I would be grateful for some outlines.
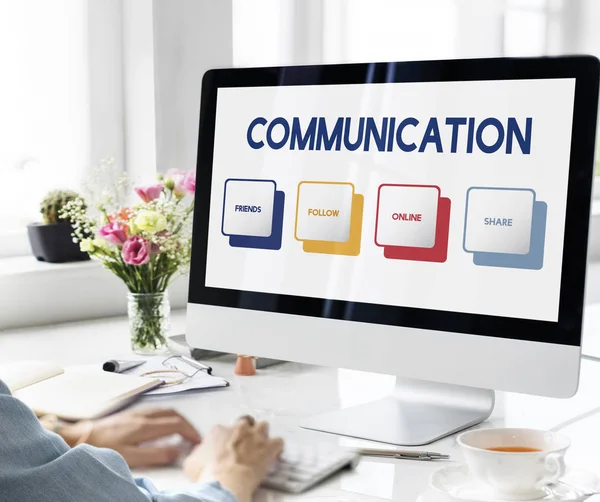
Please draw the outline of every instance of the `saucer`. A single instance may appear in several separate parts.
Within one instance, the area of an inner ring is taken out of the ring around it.
[[[466,465],[462,464],[457,466],[449,466],[441,469],[433,473],[430,480],[430,486],[434,489],[460,502],[514,502],[501,499],[487,493],[480,483],[472,478]],[[546,496],[534,500],[541,502],[577,502],[586,500],[587,496],[568,485],[558,483],[550,487],[545,488]]]

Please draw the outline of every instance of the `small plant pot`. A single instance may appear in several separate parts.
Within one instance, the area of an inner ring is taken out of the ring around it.
[[[42,261],[50,263],[59,263],[89,260],[89,255],[81,251],[78,244],[73,242],[72,234],[73,230],[71,224],[67,223],[48,224],[34,223],[27,226],[28,235],[33,255],[38,261]]]

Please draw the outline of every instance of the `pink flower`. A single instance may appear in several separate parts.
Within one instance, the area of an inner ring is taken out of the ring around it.
[[[103,238],[107,241],[113,244],[118,245],[122,245],[127,239],[127,228],[119,223],[115,221],[105,225],[98,230],[98,235]]]
[[[196,187],[196,173],[193,171],[191,171],[186,173],[184,177],[182,182],[182,186],[185,191],[190,194],[194,194]]]
[[[151,249],[151,243],[145,239],[139,236],[131,236],[124,244],[122,250],[122,258],[125,263],[131,265],[142,265],[146,264],[150,261]]]
[[[164,187],[162,183],[149,186],[145,187],[139,187],[135,188],[135,191],[140,198],[146,203],[147,203],[158,198],[162,192]]]

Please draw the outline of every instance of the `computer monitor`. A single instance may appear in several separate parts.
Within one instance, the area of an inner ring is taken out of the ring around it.
[[[197,185],[186,339],[192,347],[398,375],[397,393],[384,400],[312,418],[304,425],[310,428],[396,444],[421,445],[487,419],[493,408],[494,389],[565,398],[576,393],[579,375],[583,305],[597,110],[599,61],[591,56],[576,57],[426,61],[210,70],[205,74],[202,87],[197,168]]]

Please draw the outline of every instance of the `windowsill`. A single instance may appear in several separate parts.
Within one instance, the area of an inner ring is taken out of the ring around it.
[[[5,258],[16,257],[30,256],[31,250],[26,228],[20,228],[22,229],[8,231],[4,229],[0,234],[0,260],[4,260]]]
[[[59,264],[52,264],[38,261],[32,256],[0,258],[0,330],[116,316],[125,314],[127,289],[119,278],[103,268],[100,262],[92,260]],[[185,307],[187,303],[187,278],[179,278],[168,288],[172,309]]]
[[[47,272],[60,272],[68,270],[83,270],[90,269],[94,267],[101,267],[100,263],[92,260],[57,264],[38,261],[32,256],[16,256],[18,257],[0,258],[0,277],[25,274]]]

